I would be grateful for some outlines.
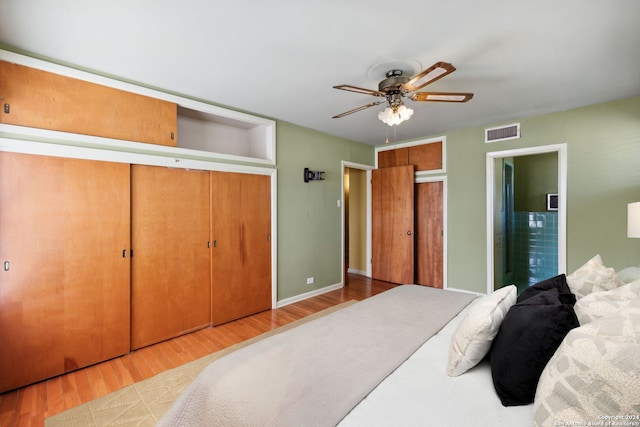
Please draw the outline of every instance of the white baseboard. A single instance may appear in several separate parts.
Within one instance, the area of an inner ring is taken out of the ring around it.
[[[316,296],[335,290],[339,289],[343,287],[343,283],[339,283],[332,285],[307,292],[299,295],[281,300],[276,302],[276,308],[278,308],[297,302]]]
[[[448,287],[445,289],[452,291],[460,292],[465,293],[471,294],[479,296],[487,295],[485,294],[467,290],[454,288],[450,287]]]
[[[361,275],[363,276],[367,276],[367,272],[365,271],[349,268],[348,269],[348,273]]]

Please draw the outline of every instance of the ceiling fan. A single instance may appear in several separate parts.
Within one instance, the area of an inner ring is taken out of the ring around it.
[[[367,89],[349,85],[337,85],[333,88],[384,98],[368,104],[342,113],[331,118],[339,118],[387,102],[389,107],[378,115],[379,119],[391,126],[399,123],[409,118],[414,111],[404,106],[402,98],[407,98],[419,102],[466,102],[473,98],[473,93],[433,92],[416,92],[421,88],[440,79],[456,70],[454,66],[445,62],[439,62],[410,78],[403,75],[403,70],[393,69],[386,73],[386,78],[379,83],[378,90]]]

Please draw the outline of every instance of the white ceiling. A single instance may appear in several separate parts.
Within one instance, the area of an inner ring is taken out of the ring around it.
[[[223,105],[374,145],[383,143],[389,130],[389,139],[399,141],[438,134],[454,129],[507,122],[531,116],[640,95],[640,0],[532,0],[525,2],[510,0],[408,0],[401,2],[373,0],[226,0],[0,0],[0,43],[68,63]],[[451,62],[458,70],[422,90],[472,92],[475,98],[465,104],[407,102],[415,111],[411,120],[391,129],[376,119],[384,104],[334,120],[331,116],[366,104],[379,98],[333,89],[334,84],[349,84],[376,90],[379,79],[368,71],[380,63],[399,60],[420,64],[423,69],[439,61]]]

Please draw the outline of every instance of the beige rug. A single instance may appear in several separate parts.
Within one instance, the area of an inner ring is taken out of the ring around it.
[[[253,343],[323,316],[352,304],[357,301],[349,301],[324,310],[232,346],[183,365],[158,374],[153,377],[128,386],[122,389],[76,407],[47,418],[45,422],[45,427],[135,426],[154,426],[168,410],[179,395],[195,378],[201,370],[213,361],[227,354]]]

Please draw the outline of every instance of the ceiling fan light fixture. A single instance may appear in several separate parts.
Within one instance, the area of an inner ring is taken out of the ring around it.
[[[381,121],[389,126],[399,125],[401,123],[407,120],[411,117],[413,113],[413,109],[409,108],[402,104],[398,106],[384,108],[386,109],[378,113],[378,117]]]

